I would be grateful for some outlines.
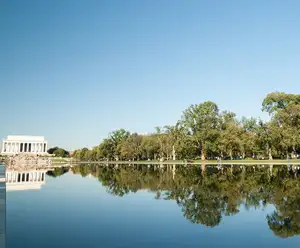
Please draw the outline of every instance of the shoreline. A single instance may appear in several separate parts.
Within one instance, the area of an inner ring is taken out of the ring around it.
[[[126,165],[130,164],[134,164],[159,165],[184,165],[188,164],[195,165],[204,165],[202,164],[211,165],[229,165],[233,164],[246,165],[294,165],[300,165],[300,161],[299,159],[297,160],[289,160],[291,161],[283,160],[229,160],[225,160],[220,162],[213,160],[207,160],[203,161],[199,160],[191,161],[186,161],[178,160],[174,161],[170,160],[161,162],[159,161],[69,161],[68,163],[73,165],[80,164],[122,164]],[[53,160],[53,164],[62,164],[60,163],[56,163]]]

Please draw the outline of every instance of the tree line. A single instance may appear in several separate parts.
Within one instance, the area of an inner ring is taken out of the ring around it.
[[[97,146],[91,149],[85,148],[77,150],[72,153],[72,157],[81,160],[91,161],[112,160],[168,160],[199,159],[203,160],[214,159],[276,159],[297,158],[300,151],[300,94],[288,94],[281,92],[272,92],[266,96],[262,103],[262,110],[268,113],[270,117],[270,121],[264,121],[258,118],[253,117],[249,118],[243,117],[239,119],[234,112],[226,111],[220,111],[216,103],[209,101],[189,106],[183,113],[181,119],[171,126],[157,127],[155,132],[147,135],[143,135],[120,129],[113,132]]]
[[[97,178],[102,185],[106,188],[108,193],[121,197],[131,193],[146,189],[152,192],[156,200],[171,200],[176,201],[177,205],[181,208],[185,218],[195,224],[199,224],[211,227],[218,226],[223,220],[223,216],[232,216],[238,214],[243,207],[247,209],[254,208],[264,208],[271,204],[275,207],[274,212],[267,215],[266,222],[275,235],[280,237],[285,238],[300,234],[300,219],[299,210],[300,190],[299,178],[300,172],[295,165],[294,167],[287,166],[242,166],[238,165],[217,167],[185,166],[170,165],[162,167],[158,165],[149,166],[141,165],[124,166],[115,164],[105,165],[100,166],[95,164],[86,164],[73,167],[71,169],[73,173],[80,174],[84,177],[90,174]]]

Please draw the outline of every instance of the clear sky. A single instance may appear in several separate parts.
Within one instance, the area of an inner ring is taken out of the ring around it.
[[[261,101],[267,93],[278,90],[293,93],[300,93],[300,1],[282,0],[225,0],[141,0],[106,0],[53,0],[49,1],[33,0],[3,0],[0,4],[1,45],[0,68],[1,96],[0,101],[1,109],[0,138],[10,134],[27,135],[44,135],[51,145],[57,145],[69,149],[95,146],[112,131],[119,128],[123,128],[141,133],[154,131],[154,127],[174,123],[181,117],[182,111],[190,105],[209,100],[216,102],[221,110],[230,110],[236,112],[238,116],[258,116],[266,118],[261,112]]]

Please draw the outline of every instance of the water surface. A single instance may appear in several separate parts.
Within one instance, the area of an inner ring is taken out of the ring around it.
[[[205,170],[199,166],[178,166],[114,165],[82,165],[72,168],[61,168],[47,173],[44,184],[37,190],[26,190],[26,182],[23,183],[24,190],[7,191],[7,218],[6,239],[8,248],[29,247],[33,248],[68,247],[122,247],[126,248],[139,247],[274,247],[300,247],[300,172],[297,167],[279,166],[224,166],[219,168],[206,166]]]

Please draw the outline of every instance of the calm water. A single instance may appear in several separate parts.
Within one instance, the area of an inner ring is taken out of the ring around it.
[[[263,167],[241,166],[202,169],[194,166],[172,166],[161,168],[154,166],[111,166],[83,165],[71,169],[63,168],[47,173],[44,184],[40,189],[8,191],[6,197],[7,220],[6,239],[8,248],[89,247],[122,247],[126,248],[139,247],[175,248],[182,247],[300,247],[300,171],[286,166]],[[7,184],[7,191],[11,187]],[[26,188],[26,182],[22,187]]]

